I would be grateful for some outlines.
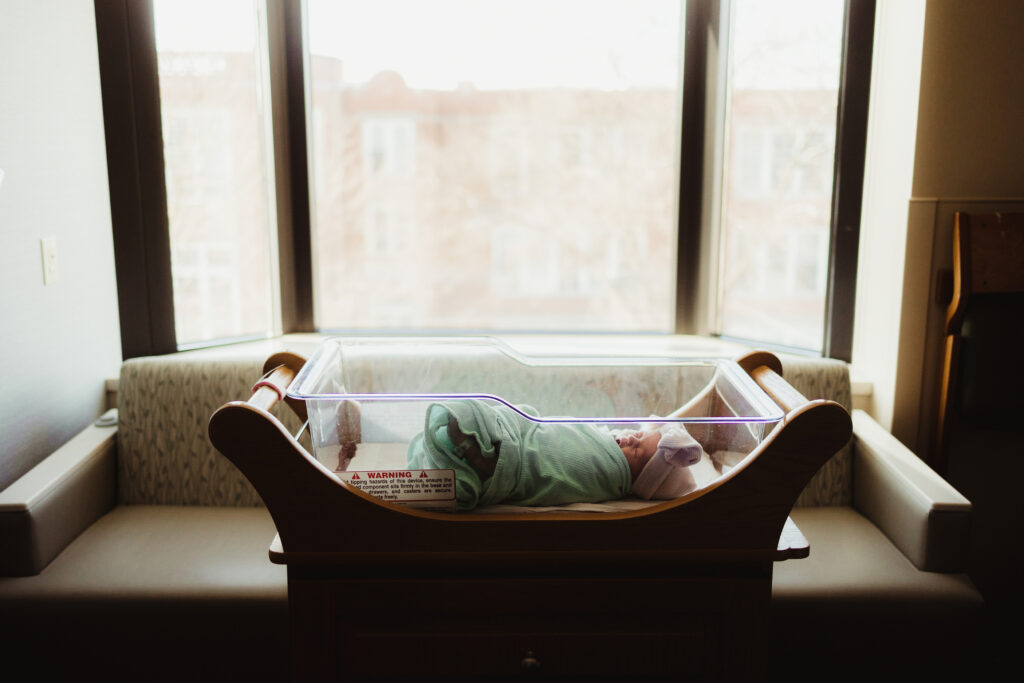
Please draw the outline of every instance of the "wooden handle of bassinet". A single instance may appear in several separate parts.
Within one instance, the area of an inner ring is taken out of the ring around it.
[[[758,351],[742,356],[737,362],[786,413],[807,404],[808,400],[788,383],[782,376],[782,367],[781,362],[775,355],[768,352]]]
[[[252,406],[268,411],[280,400],[285,400],[289,405],[304,422],[307,418],[305,402],[287,397],[287,389],[305,362],[304,358],[295,354],[287,352],[281,352],[271,356],[264,365],[264,374],[254,385],[252,389],[252,395],[247,403]]]

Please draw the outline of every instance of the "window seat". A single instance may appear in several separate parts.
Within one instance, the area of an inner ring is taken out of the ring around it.
[[[871,520],[850,506],[796,507],[790,516],[810,543],[811,555],[803,560],[775,563],[772,588],[772,651],[802,658],[802,674],[789,668],[788,662],[781,656],[769,666],[774,681],[815,680],[863,681],[881,675],[884,681],[900,672],[917,680],[922,676],[931,676],[933,680],[950,680],[984,671],[985,657],[980,654],[983,603],[977,589],[965,573],[920,571]]]
[[[99,671],[109,680],[231,680],[249,676],[259,680],[284,680],[288,670],[287,594],[285,568],[269,562],[268,547],[276,531],[272,520],[246,479],[209,444],[206,429],[210,415],[224,402],[245,396],[261,369],[265,348],[128,360],[119,380],[119,427],[90,427],[0,495],[0,614],[0,630],[12,668],[24,662],[36,673],[64,677]],[[810,558],[775,563],[772,599],[774,661],[768,668],[774,679],[795,679],[786,662],[801,658],[803,672],[875,670],[896,655],[908,669],[922,665],[922,655],[940,663],[967,649],[982,617],[982,599],[963,572],[971,505],[860,411],[854,411],[854,442],[834,457],[811,482],[791,516],[811,544]],[[845,364],[829,360],[783,357],[783,375],[806,396],[832,398],[849,407],[850,386]],[[282,409],[288,427],[297,432],[297,419]]]
[[[285,568],[267,561],[267,546],[275,528],[266,508],[118,505],[90,525],[36,576],[0,579],[4,642],[19,644],[10,654],[33,662],[30,669],[43,680],[59,680],[91,672],[102,672],[107,680],[238,680],[244,675],[256,680],[287,680],[287,597]]]

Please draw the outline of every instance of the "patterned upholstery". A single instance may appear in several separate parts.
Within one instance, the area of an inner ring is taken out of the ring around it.
[[[261,374],[262,360],[254,358],[241,359],[222,356],[206,358],[182,354],[129,360],[122,365],[119,388],[119,500],[125,504],[256,506],[262,504],[257,494],[240,472],[210,444],[207,433],[208,420],[215,410],[228,401],[247,398],[254,380]],[[600,411],[635,412],[634,402],[638,393],[654,392],[642,402],[646,405],[661,404],[662,389],[643,382],[644,368],[637,368],[637,376],[608,378],[596,381],[595,373],[581,368],[581,376],[590,379],[548,394],[560,405],[599,400],[613,403]],[[846,364],[838,361],[782,355],[784,377],[807,398],[829,398],[851,408],[850,383]],[[812,480],[797,502],[797,506],[845,505],[851,500],[851,458],[849,445],[834,456]],[[299,420],[281,403],[273,411],[293,434],[300,430]],[[456,372],[449,368],[439,376],[450,382],[470,369],[494,380],[494,373],[485,368],[463,366]],[[423,358],[424,366],[436,373],[440,367],[436,359]],[[515,378],[497,378],[514,392]],[[397,368],[378,368],[380,376],[393,375]]]
[[[254,489],[240,472],[211,445],[207,431],[209,419],[220,406],[231,400],[245,400],[250,394],[251,387],[262,372],[262,360],[198,359],[185,354],[128,360],[122,366],[119,384],[118,479],[119,501],[124,504],[255,506],[263,504]],[[286,405],[280,404],[273,411],[293,434],[302,426]]]
[[[848,367],[845,363],[837,360],[778,354],[783,366],[783,377],[798,391],[809,399],[827,399],[835,401],[848,410],[852,410],[852,398]],[[796,503],[795,507],[850,505],[852,497],[852,444],[848,444],[827,462],[810,481]]]

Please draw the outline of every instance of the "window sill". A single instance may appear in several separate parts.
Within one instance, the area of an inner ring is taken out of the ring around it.
[[[711,337],[659,334],[562,334],[525,333],[521,334],[499,334],[491,335],[526,355],[645,356],[726,357],[736,357],[754,348],[750,345]],[[286,349],[308,357],[324,339],[345,335],[322,333],[295,333],[273,338],[182,351],[178,354],[201,358],[268,356],[272,353]],[[366,336],[389,336],[384,333]]]

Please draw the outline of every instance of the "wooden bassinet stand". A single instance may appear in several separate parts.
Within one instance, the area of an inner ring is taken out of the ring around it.
[[[255,485],[279,531],[270,548],[270,561],[287,565],[293,674],[296,680],[407,680],[428,677],[507,680],[534,675],[547,679],[653,680],[675,677],[705,680],[757,680],[765,674],[773,561],[806,557],[808,545],[788,517],[790,509],[810,478],[852,435],[849,414],[835,402],[805,399],[783,379],[777,357],[759,351],[737,361],[786,413],[784,421],[740,465],[705,489],[634,512],[522,514],[444,514],[385,503],[343,483],[314,459],[270,412],[305,360],[290,353],[272,355],[250,401],[228,403],[215,413],[209,427],[211,441]],[[285,398],[302,420],[307,419],[303,402]]]

